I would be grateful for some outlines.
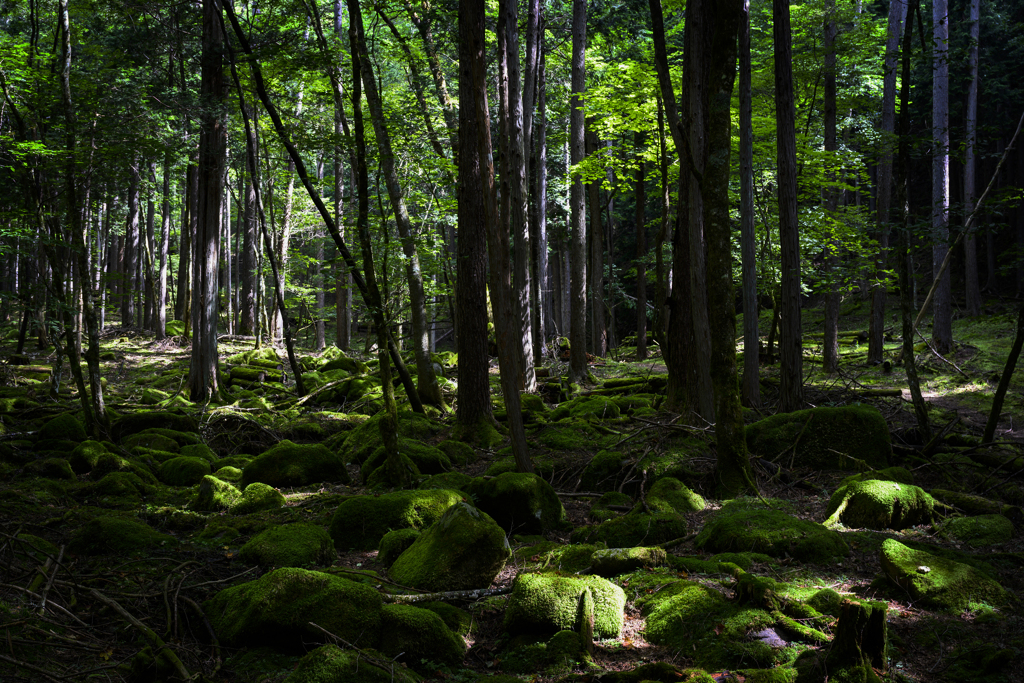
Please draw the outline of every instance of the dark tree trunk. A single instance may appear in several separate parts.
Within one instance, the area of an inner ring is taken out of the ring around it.
[[[242,247],[239,256],[239,322],[238,335],[254,335],[258,324],[257,313],[257,251],[258,253],[255,179],[250,173],[246,173],[244,184],[244,209],[242,213]],[[246,154],[255,154],[255,150],[249,151],[254,145],[247,145]],[[254,115],[254,108],[250,106],[248,117]]]
[[[128,206],[128,213],[123,242],[121,269],[123,279],[120,299],[122,327],[130,327],[135,325],[136,308],[135,310],[136,294],[139,290],[138,284],[138,261],[140,222],[140,177],[137,158],[130,161],[130,179],[127,198]]]
[[[634,146],[639,158],[635,186],[635,219],[636,241],[637,295],[637,305],[636,350],[637,360],[643,360],[647,358],[647,291],[646,282],[647,278],[646,261],[648,251],[645,218],[645,206],[646,202],[645,185],[645,167],[642,151],[645,144],[645,135],[641,132],[635,132],[634,137]]]
[[[573,382],[585,382],[589,377],[586,354],[586,291],[587,287],[586,268],[586,221],[583,184],[577,176],[570,183],[570,198],[571,279],[569,284],[570,294],[570,375]],[[571,81],[570,118],[570,161],[574,166],[584,159],[584,127],[583,94],[585,90],[585,64],[587,9],[586,0],[573,0]]]
[[[605,308],[603,276],[604,272],[604,248],[603,229],[601,221],[601,210],[600,183],[596,181],[587,184],[588,200],[590,219],[589,226],[590,262],[589,266],[590,284],[589,290],[591,302],[591,339],[594,356],[603,357],[607,354],[607,330],[605,322]],[[587,137],[588,156],[598,153],[599,143],[595,134],[588,132]]]
[[[952,349],[952,294],[949,270],[939,273],[948,248],[950,187],[949,182],[949,120],[948,97],[949,93],[948,36],[948,0],[933,0],[932,134],[932,274],[940,282],[934,293],[932,341],[937,351],[943,355]]]
[[[837,152],[836,54],[835,0],[827,0],[824,33],[825,52],[824,73],[824,147],[827,162],[831,168],[827,173],[825,196],[826,219],[830,225],[829,232],[834,234],[839,202],[839,192],[833,185],[837,180],[834,166]],[[838,329],[840,297],[836,280],[838,263],[838,241],[830,237],[825,244],[827,273],[826,280],[823,361],[823,371],[830,375],[838,372],[839,345],[838,340]]]
[[[970,39],[968,59],[969,77],[967,105],[965,116],[964,195],[965,216],[969,216],[975,209],[976,191],[975,161],[977,137],[976,133],[979,78],[980,0],[970,0]],[[981,297],[977,261],[977,249],[974,234],[969,234],[964,240],[965,258],[965,281],[967,314],[973,316],[981,315]]]
[[[546,51],[541,44],[537,79],[538,101],[536,122],[532,127],[531,137],[536,151],[534,158],[534,180],[532,214],[530,221],[531,243],[533,250],[533,269],[531,279],[531,302],[534,355],[535,359],[543,358],[548,329],[552,316],[551,307],[552,299],[548,275],[547,194],[547,150],[546,71],[545,65]]]
[[[740,185],[741,255],[743,313],[744,363],[742,382],[742,399],[747,406],[758,409],[761,405],[759,378],[760,350],[758,314],[755,216],[754,209],[751,57],[749,0],[744,0],[743,15],[740,27],[739,51],[740,149]]]

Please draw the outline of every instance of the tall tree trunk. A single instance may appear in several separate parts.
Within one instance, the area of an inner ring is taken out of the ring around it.
[[[140,218],[140,174],[138,166],[138,159],[133,158],[130,164],[130,179],[128,191],[128,213],[123,242],[122,258],[121,265],[123,278],[121,300],[122,327],[131,327],[135,325],[136,307],[136,294],[139,290],[138,284],[138,267],[137,263],[139,248]]]
[[[257,314],[257,254],[258,250],[255,178],[248,171],[244,176],[244,207],[242,213],[242,225],[241,229],[242,245],[239,261],[239,322],[238,335],[254,335],[258,324]],[[247,145],[246,154],[257,154],[253,145]],[[250,105],[248,116],[252,119],[256,109]],[[254,165],[247,161],[247,169]]]
[[[964,189],[965,216],[969,216],[975,209],[976,190],[975,185],[975,153],[977,138],[976,132],[979,77],[980,0],[970,0],[970,41],[968,58],[969,70],[969,78],[965,128]],[[970,234],[965,237],[964,245],[965,255],[965,281],[967,314],[971,316],[979,316],[981,311],[981,297],[977,263],[977,249],[974,235]]]
[[[638,361],[647,359],[647,282],[646,259],[648,254],[647,235],[645,220],[645,207],[646,203],[645,184],[645,165],[642,153],[646,142],[645,134],[638,130],[634,135],[634,145],[638,158],[638,165],[635,184],[635,219],[636,241],[637,299],[636,355]]]
[[[591,339],[594,356],[603,357],[607,354],[607,330],[605,322],[605,309],[603,277],[604,273],[604,250],[603,229],[601,221],[601,211],[600,182],[595,180],[587,185],[590,219],[589,226],[590,262],[588,267],[590,278],[589,290],[591,302]],[[597,154],[599,145],[596,134],[588,131],[586,135],[588,156]]]
[[[343,148],[340,142],[346,134],[347,126],[345,120],[341,63],[339,59],[332,82],[332,90],[334,94],[334,125],[335,143],[333,152],[334,172],[333,205],[335,222],[338,226],[342,239],[344,239],[344,181]],[[347,267],[339,263],[336,269],[335,281],[336,335],[335,345],[339,348],[347,351],[351,345],[352,311],[352,286],[351,275]],[[333,25],[335,35],[340,41],[343,35],[343,0],[334,0]]]
[[[576,176],[570,182],[570,237],[571,241],[570,322],[569,332],[570,344],[570,377],[573,382],[585,382],[589,377],[586,354],[586,291],[587,287],[586,268],[586,221],[583,184]],[[570,162],[574,166],[584,159],[584,127],[583,94],[586,90],[585,79],[586,75],[585,66],[587,10],[586,0],[573,0],[570,120]]]
[[[409,0],[404,0],[405,9],[411,20],[416,27],[421,37],[431,74],[442,110],[449,136],[453,159],[457,164],[459,147],[458,130],[458,115],[449,94],[446,81],[437,52],[432,32],[429,1],[422,0],[423,12],[417,12]]]
[[[756,238],[754,204],[751,50],[749,0],[744,0],[739,34],[740,174],[741,265],[742,279],[744,362],[742,381],[742,397],[744,404],[752,408],[759,408],[761,404],[759,377],[760,357],[757,287]]]
[[[146,229],[142,241],[143,250],[144,300],[144,328],[148,330],[155,330],[156,269],[155,254],[156,250],[155,235],[155,225],[156,203],[155,197],[156,179],[156,162],[149,162],[149,178],[150,182],[147,194]]]
[[[934,295],[932,341],[937,352],[944,354],[952,350],[952,295],[949,270],[940,275],[939,271],[948,249],[950,188],[949,181],[949,121],[948,98],[949,89],[948,42],[948,0],[933,0],[932,135],[933,142],[932,167],[932,264],[933,276],[941,279]]]
[[[199,144],[197,222],[195,240],[195,264],[192,289],[192,316],[193,338],[189,378],[190,398],[196,402],[216,401],[219,396],[217,329],[218,264],[221,203],[227,150],[227,131],[224,108],[227,84],[224,73],[222,33],[220,23],[220,1],[204,0],[203,5],[201,82],[200,95],[204,105]]]
[[[795,107],[793,95],[792,58],[789,0],[773,0],[773,23],[777,136],[778,190],[781,258],[780,353],[781,365],[780,409],[785,413],[802,408],[802,350],[799,228],[797,214],[797,195],[795,133]]]
[[[538,102],[536,123],[530,128],[535,151],[534,160],[532,215],[530,221],[533,271],[531,277],[531,302],[534,358],[543,358],[548,328],[551,318],[551,300],[548,272],[547,195],[547,156],[546,67],[546,51],[541,43],[537,78]]]
[[[193,163],[189,163],[186,170],[183,215],[179,232],[179,262],[177,276],[176,299],[174,316],[176,320],[180,320],[186,323],[186,336],[191,325],[191,286],[193,271],[192,245],[197,224],[198,190],[198,167]]]
[[[162,339],[166,337],[167,292],[168,259],[171,221],[170,187],[171,153],[169,149],[164,155],[162,173],[161,227],[159,251],[159,267],[157,279],[157,300],[156,333],[157,339]]]
[[[834,185],[838,179],[836,175],[837,151],[836,52],[835,0],[827,0],[825,9],[824,42],[825,56],[824,73],[824,147],[828,169],[826,176],[825,205],[829,236],[825,245],[827,274],[825,300],[823,371],[830,375],[838,372],[839,347],[838,338],[838,329],[840,297],[836,280],[838,264],[838,242],[835,238],[839,193]]]
[[[225,189],[222,199],[222,239],[223,250],[222,261],[224,270],[220,279],[225,291],[226,319],[227,334],[235,335],[235,299],[236,291],[234,283],[232,264],[231,231],[231,197],[230,180],[227,168],[225,174]]]

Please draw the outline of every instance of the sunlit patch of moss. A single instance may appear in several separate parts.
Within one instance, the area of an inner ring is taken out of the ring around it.
[[[554,574],[519,574],[515,581],[505,614],[504,627],[511,634],[525,633],[536,634],[575,628],[578,602],[584,590],[590,589],[594,602],[594,636],[604,638],[617,637],[621,631],[626,598],[622,588],[597,576],[565,576]]]
[[[969,566],[928,553],[910,548],[893,539],[886,539],[882,544],[881,560],[883,569],[890,580],[908,592],[913,599],[924,605],[950,611],[963,611],[971,602],[985,602],[991,605],[1001,606],[1007,604],[1009,597],[1005,590],[996,582]]]
[[[1014,525],[1010,520],[1001,515],[981,515],[972,517],[955,517],[947,519],[936,528],[939,534],[947,538],[962,542],[968,545],[977,547],[1007,542],[1014,537]]]
[[[830,498],[825,526],[831,528],[841,523],[849,527],[899,530],[925,523],[931,522],[934,513],[935,501],[931,496],[918,487],[888,480],[873,479],[864,481],[855,481],[841,487]]]
[[[263,566],[290,567],[331,564],[336,555],[333,542],[325,529],[315,525],[300,522],[297,523],[271,527],[254,537],[239,550],[239,558],[244,561]]]
[[[330,532],[337,548],[342,551],[350,549],[371,550],[376,549],[380,541],[387,532],[394,529],[407,528],[423,529],[439,519],[449,507],[462,501],[463,494],[459,491],[432,489],[421,490],[398,491],[378,496],[361,496],[348,499],[339,505],[332,518]]]

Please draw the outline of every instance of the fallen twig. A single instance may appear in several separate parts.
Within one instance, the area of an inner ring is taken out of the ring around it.
[[[511,592],[511,587],[489,589],[475,589],[429,593],[418,595],[406,595],[382,593],[381,597],[385,602],[402,603],[410,603],[455,600],[477,600],[482,598],[508,594]]]

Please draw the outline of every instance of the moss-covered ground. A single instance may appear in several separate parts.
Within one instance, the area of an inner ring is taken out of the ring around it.
[[[446,497],[439,509],[417,504],[393,519],[358,513],[337,521],[336,511],[381,509],[388,491],[361,485],[360,470],[378,447],[381,397],[375,359],[298,348],[302,370],[314,386],[348,380],[308,401],[296,396],[291,381],[229,385],[232,366],[288,363],[284,350],[231,342],[221,343],[222,401],[204,405],[187,401],[188,345],[181,336],[158,342],[151,336],[110,326],[102,338],[102,369],[112,424],[108,430],[87,435],[66,366],[57,399],[41,381],[4,369],[0,379],[0,680],[179,681],[182,671],[211,683],[303,683],[306,670],[335,664],[342,679],[363,670],[371,681],[401,651],[395,680],[480,681],[793,681],[796,663],[831,651],[844,599],[883,601],[888,609],[887,669],[874,671],[884,681],[1024,681],[1024,621],[1021,617],[1024,503],[1024,373],[1014,376],[993,446],[979,438],[1016,323],[1011,307],[991,302],[984,317],[954,320],[955,351],[940,360],[925,346],[916,355],[931,426],[941,437],[926,454],[910,405],[904,370],[866,363],[867,303],[851,299],[843,303],[840,373],[828,377],[820,371],[821,310],[805,309],[805,408],[850,406],[882,416],[888,433],[865,434],[871,457],[855,455],[857,431],[833,438],[809,414],[773,441],[772,451],[751,454],[759,493],[727,502],[714,496],[714,426],[664,410],[666,368],[658,353],[639,363],[628,345],[591,364],[592,385],[570,385],[564,363],[547,359],[539,393],[523,401],[528,442],[537,474],[552,486],[564,508],[567,522],[505,532],[513,553],[484,597],[450,596],[378,613],[375,593],[385,605],[409,591],[388,575],[388,567],[414,538],[453,503],[477,504],[477,486],[513,468],[497,374],[491,374],[494,438],[459,441],[452,415],[414,416],[399,386],[401,444],[441,449],[444,473],[425,472],[419,481],[424,499]],[[517,576],[533,572],[568,578],[600,572],[626,595],[619,628],[587,653],[578,619],[545,633],[509,632],[505,607]],[[855,475],[858,482],[895,482],[937,492],[929,515],[887,528],[842,514],[829,521],[829,498]],[[959,600],[953,610],[920,594],[945,566],[1001,588]],[[351,618],[333,621],[322,602],[353,582],[367,596],[351,612],[373,624],[395,622],[384,637],[369,627],[345,630]],[[319,453],[318,462],[282,462],[307,476],[269,480],[256,471],[286,441]],[[225,626],[243,611],[277,603],[288,612],[287,644],[270,625]],[[898,541],[926,581],[889,580],[882,560],[885,540]],[[617,539],[657,548],[611,577],[600,552]],[[761,367],[763,408],[744,410],[748,425],[776,414],[779,365]],[[445,402],[455,404],[456,358],[445,352]],[[303,578],[296,584],[252,583],[276,570]],[[333,524],[362,540],[337,547],[327,534]],[[52,364],[55,350],[30,348],[33,365]],[[447,623],[443,648],[427,637],[436,620]],[[327,644],[331,656],[299,665],[300,657]],[[228,604],[234,587],[253,597],[255,606]],[[886,338],[886,359],[893,362],[901,341],[895,333]],[[9,341],[0,343],[0,357],[14,353]],[[771,312],[761,318],[764,341]]]

